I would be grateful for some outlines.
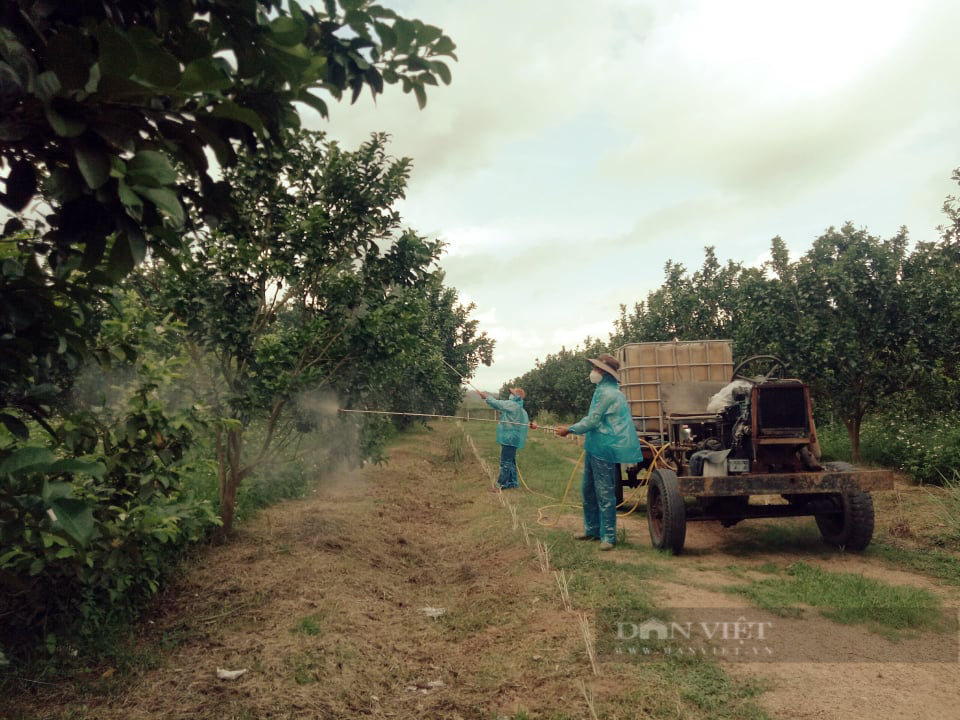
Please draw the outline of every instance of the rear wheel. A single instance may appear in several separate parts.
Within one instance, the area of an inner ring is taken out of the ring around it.
[[[829,496],[835,509],[833,512],[818,514],[815,518],[823,540],[830,545],[856,551],[864,550],[871,543],[875,519],[872,495],[857,488]],[[827,471],[854,472],[855,467],[847,463],[827,463]]]
[[[676,555],[681,552],[684,544],[686,527],[685,508],[682,495],[680,493],[676,475],[673,471],[661,468],[654,470],[651,474],[647,491],[647,512],[648,524],[652,545],[659,549],[669,549]]]

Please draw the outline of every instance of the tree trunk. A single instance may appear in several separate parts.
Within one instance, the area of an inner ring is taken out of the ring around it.
[[[845,419],[844,423],[847,429],[851,448],[851,461],[854,465],[860,462],[860,432],[862,417],[858,416]]]
[[[238,488],[243,476],[241,465],[242,439],[243,429],[228,429],[224,439],[222,429],[218,428],[216,434],[216,445],[220,485],[219,491],[220,505],[220,513],[222,524],[219,533],[222,539],[231,536]]]

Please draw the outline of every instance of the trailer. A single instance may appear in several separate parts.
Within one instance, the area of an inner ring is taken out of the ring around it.
[[[858,552],[869,546],[875,528],[872,492],[893,489],[893,476],[890,471],[859,469],[845,462],[822,462],[808,384],[789,376],[785,363],[773,355],[752,356],[734,366],[730,340],[633,343],[617,348],[621,389],[629,404],[638,434],[645,447],[644,462],[623,468],[617,482],[617,504],[623,503],[623,486],[636,487],[646,480],[648,528],[653,546],[681,553],[688,521],[717,521],[728,528],[746,519],[803,516],[813,516],[825,543]]]

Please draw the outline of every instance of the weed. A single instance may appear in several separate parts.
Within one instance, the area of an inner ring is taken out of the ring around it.
[[[315,683],[320,681],[320,664],[316,658],[310,653],[303,653],[289,658],[289,664],[293,672],[295,682],[299,685]]]
[[[628,699],[636,716],[672,718],[702,717],[711,719],[766,720],[767,714],[754,703],[754,698],[769,689],[766,684],[755,681],[737,681],[728,676],[716,663],[697,656],[678,656],[666,661],[639,665],[637,669],[638,677],[633,681],[639,688]]]
[[[960,585],[960,559],[948,552],[932,548],[918,549],[906,548],[883,542],[874,542],[869,549],[869,553],[894,565],[908,568],[924,574],[950,585]]]
[[[945,493],[934,494],[928,491],[929,495],[940,508],[941,521],[946,529],[941,535],[941,539],[945,544],[954,545],[960,544],[960,471],[954,469],[949,477],[941,472],[942,483]]]
[[[300,620],[300,622],[295,626],[294,631],[295,632],[312,636],[321,634],[322,630],[322,621],[312,614]]]
[[[800,604],[818,608],[823,616],[844,624],[863,624],[875,630],[936,629],[942,627],[943,616],[939,599],[928,590],[905,586],[895,586],[856,574],[831,572],[799,562],[788,567],[783,575],[729,587],[725,590],[747,597],[761,607],[775,612],[790,611]]]
[[[464,435],[461,433],[450,435],[447,459],[455,465],[458,469],[464,458]]]

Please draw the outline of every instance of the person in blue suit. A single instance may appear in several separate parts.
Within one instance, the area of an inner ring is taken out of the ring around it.
[[[584,435],[584,472],[582,486],[584,531],[574,537],[583,540],[601,540],[599,550],[612,550],[616,542],[616,475],[618,463],[633,463],[642,461],[642,449],[625,396],[618,387],[619,362],[611,354],[601,354],[597,359],[588,359],[591,364],[590,381],[597,385],[586,417],[571,426],[558,425],[556,431],[560,437],[572,434]]]
[[[509,388],[510,394],[508,399],[502,400],[488,397],[487,393],[481,392],[480,396],[490,406],[501,412],[496,431],[496,439],[501,448],[500,471],[496,485],[500,490],[518,487],[518,474],[516,462],[516,452],[525,446],[529,422],[529,418],[524,406],[525,392],[521,387]]]

